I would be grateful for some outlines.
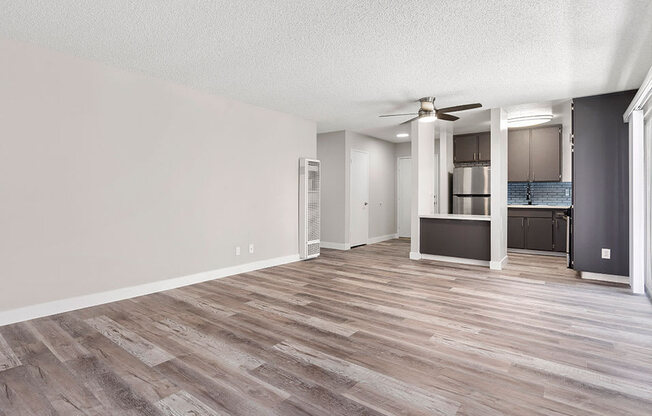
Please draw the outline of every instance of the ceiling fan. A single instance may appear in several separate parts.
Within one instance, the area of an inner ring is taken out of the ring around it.
[[[451,121],[459,120],[459,117],[447,113],[467,110],[482,107],[480,103],[467,104],[437,109],[434,105],[435,97],[424,97],[418,100],[420,104],[420,110],[416,113],[407,113],[397,114],[381,115],[378,117],[389,117],[402,116],[415,115],[417,116],[401,123],[401,124],[406,124],[418,119],[421,121],[433,121],[436,119]]]

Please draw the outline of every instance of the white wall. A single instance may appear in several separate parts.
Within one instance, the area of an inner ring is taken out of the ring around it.
[[[492,108],[491,113],[491,136],[490,140],[491,150],[491,176],[490,180],[491,188],[490,214],[491,218],[491,258],[490,265],[491,269],[501,270],[507,258],[508,209],[507,205],[508,189],[508,146],[507,113],[503,108]]]
[[[395,156],[396,158],[401,157],[411,157],[411,141],[408,142],[398,143],[395,144]]]
[[[350,158],[351,149],[369,152],[369,176],[370,180],[369,189],[369,239],[397,234],[396,213],[396,159],[394,149],[394,144],[383,140],[350,131],[346,131],[347,154]],[[350,211],[347,207],[346,215],[350,215]]]
[[[346,211],[345,196],[346,170],[345,166],[346,156],[345,131],[317,134],[317,157],[321,162],[322,171],[321,218],[321,241],[328,243],[345,244],[347,232],[345,225],[345,217]]]
[[[350,153],[352,149],[369,152],[369,175],[370,179],[369,190],[369,240],[397,234],[396,213],[396,163],[395,144],[369,136],[349,131],[340,131],[317,135],[317,158],[321,160],[323,169],[322,204],[322,240],[326,247],[345,249],[349,247],[350,213]]]
[[[316,124],[297,117],[205,94],[178,85],[127,72],[20,43],[0,40],[0,191],[0,274],[3,284],[0,293],[0,311],[33,304],[157,281],[174,277],[298,253],[298,158],[316,156]],[[234,246],[243,246],[242,255],[235,257]],[[249,254],[245,246],[255,243],[255,254]]]

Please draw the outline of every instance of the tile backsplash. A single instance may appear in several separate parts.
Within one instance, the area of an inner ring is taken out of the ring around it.
[[[572,182],[532,182],[530,185],[533,204],[538,205],[549,205],[570,206],[572,199]],[[508,204],[527,204],[526,191],[528,183],[522,182],[508,182]]]

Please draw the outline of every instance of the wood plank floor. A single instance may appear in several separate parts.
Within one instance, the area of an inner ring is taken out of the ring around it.
[[[408,260],[409,241],[393,240],[344,252],[327,250],[316,260],[290,264],[165,292],[0,328],[0,415],[456,415],[652,415],[652,306],[646,297],[630,295],[625,287],[582,281],[566,269],[560,258],[512,254],[506,271],[497,272],[478,267]]]

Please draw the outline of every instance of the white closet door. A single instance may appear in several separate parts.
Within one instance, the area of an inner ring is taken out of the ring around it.
[[[353,246],[367,244],[368,240],[369,218],[369,154],[358,150],[351,150],[350,181],[350,245]]]

